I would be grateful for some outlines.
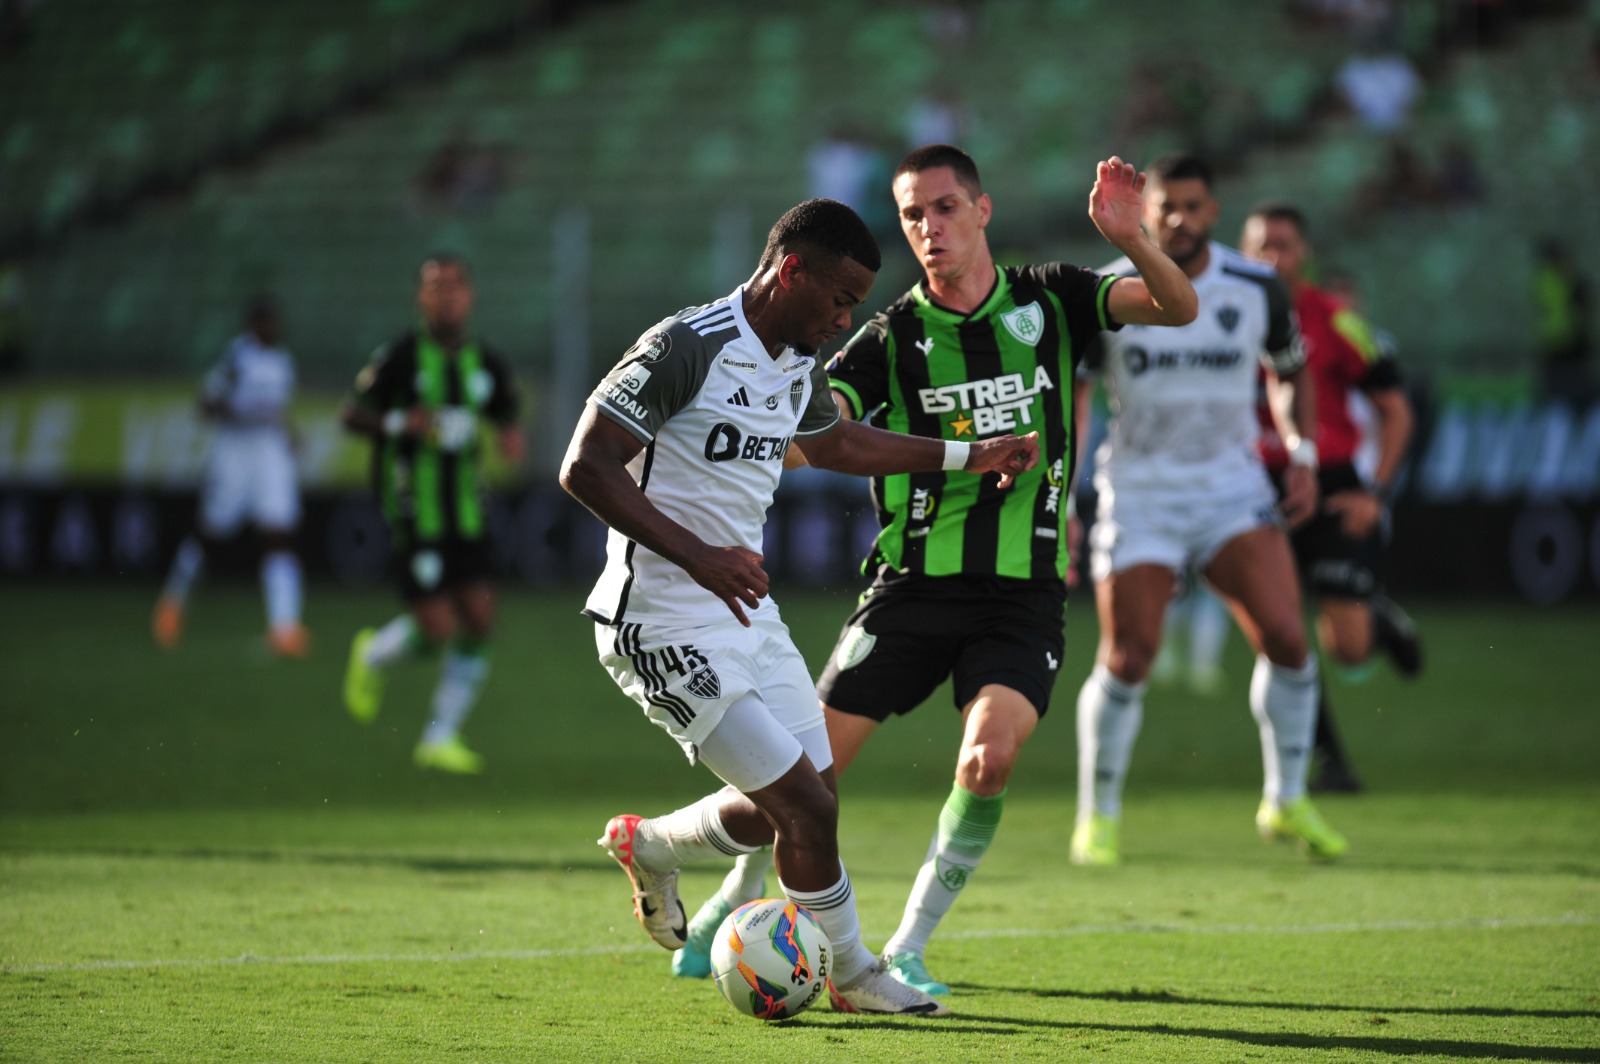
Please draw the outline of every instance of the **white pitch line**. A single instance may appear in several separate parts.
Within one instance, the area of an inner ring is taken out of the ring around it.
[[[1564,926],[1593,926],[1600,923],[1600,915],[1568,914],[1556,917],[1512,918],[1475,918],[1439,921],[1396,920],[1361,923],[1337,923],[1290,925],[1135,923],[1051,929],[1008,929],[953,931],[941,936],[948,939],[979,940],[1010,938],[1058,938],[1097,935],[1156,934],[1219,935],[1276,934],[1303,935],[1401,931],[1491,930]],[[101,961],[10,966],[0,968],[0,974],[17,974],[171,968],[322,965],[381,963],[447,963],[487,960],[527,960],[656,952],[658,947],[634,944],[599,947],[428,953],[392,953],[279,956],[242,955],[238,957]]]

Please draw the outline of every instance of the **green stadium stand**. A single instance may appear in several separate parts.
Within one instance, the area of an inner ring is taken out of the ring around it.
[[[414,265],[430,248],[465,252],[477,268],[481,328],[536,378],[575,352],[552,349],[561,317],[585,310],[595,374],[654,320],[742,281],[777,213],[807,195],[805,152],[841,116],[873,132],[887,155],[899,157],[907,104],[933,81],[961,86],[974,121],[968,140],[999,208],[992,238],[1006,254],[1100,264],[1113,256],[1083,218],[1094,160],[1114,152],[1138,161],[1197,141],[1223,164],[1221,239],[1233,241],[1247,205],[1264,196],[1297,198],[1311,210],[1327,258],[1363,281],[1373,318],[1400,335],[1410,362],[1444,369],[1515,357],[1527,332],[1518,259],[1533,232],[1564,217],[1560,175],[1594,172],[1593,79],[1584,84],[1569,19],[1531,25],[1505,50],[1457,55],[1443,64],[1412,136],[1424,148],[1468,134],[1488,177],[1490,197],[1481,208],[1393,215],[1356,227],[1341,213],[1385,148],[1346,120],[1322,118],[1329,82],[1349,43],[1295,26],[1284,7],[1245,0],[1182,6],[1150,0],[1029,0],[985,6],[963,37],[930,33],[924,7],[822,0],[799,7],[641,0],[593,9],[539,38],[452,64],[437,78],[403,87],[367,108],[349,110],[245,163],[207,168],[184,194],[145,200],[115,225],[66,229],[26,263],[42,370],[87,373],[192,373],[216,354],[249,293],[271,289],[285,301],[292,345],[310,379],[342,384],[375,345],[407,324]],[[160,85],[180,86],[188,138],[213,142],[249,116],[260,126],[277,120],[285,55],[308,74],[293,106],[312,108],[366,75],[375,31],[340,29],[345,0],[330,0],[245,35],[212,12],[193,24],[230,48],[174,50],[156,19],[131,18],[122,71],[151,67]],[[509,180],[489,209],[426,206],[417,182],[432,153],[454,135],[507,147]],[[148,101],[94,110],[92,89],[77,87],[89,132],[71,134],[135,160],[178,138]],[[1185,73],[1181,88],[1204,102],[1171,120],[1131,124],[1126,110],[1142,60]],[[553,262],[557,228],[577,210],[591,232],[587,309],[556,302],[569,285]],[[67,158],[33,122],[0,139],[6,153]],[[913,267],[893,234],[874,302],[909,282]],[[1529,150],[1552,161],[1531,207],[1511,176]],[[370,4],[373,21],[417,19],[447,8],[434,0]],[[48,202],[65,218],[84,189],[68,181]],[[178,8],[174,0],[145,0],[139,10]]]

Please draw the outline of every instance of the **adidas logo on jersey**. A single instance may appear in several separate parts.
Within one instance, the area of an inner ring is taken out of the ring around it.
[[[741,386],[727,401],[728,405],[747,407],[751,406],[745,388]]]

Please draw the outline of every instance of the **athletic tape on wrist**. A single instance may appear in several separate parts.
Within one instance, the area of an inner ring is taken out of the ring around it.
[[[963,442],[949,441],[944,441],[945,452],[942,468],[946,471],[956,471],[963,470],[969,458],[971,450],[971,444]]]
[[[1316,444],[1312,441],[1300,436],[1288,449],[1288,455],[1291,462],[1313,470],[1317,469],[1319,465],[1319,458]]]

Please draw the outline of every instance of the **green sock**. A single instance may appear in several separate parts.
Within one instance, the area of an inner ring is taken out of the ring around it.
[[[993,796],[978,796],[955,783],[941,812],[938,827],[907,901],[900,926],[886,945],[885,952],[924,954],[931,935],[957,898],[989,847],[998,828],[1004,803],[1005,791]]]

